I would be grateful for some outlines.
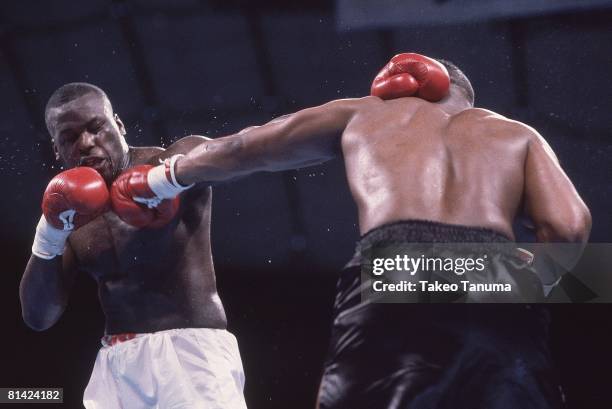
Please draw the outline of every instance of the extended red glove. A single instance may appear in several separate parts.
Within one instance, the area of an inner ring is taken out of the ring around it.
[[[56,229],[65,230],[74,230],[89,222],[107,210],[109,203],[109,192],[102,176],[95,169],[88,167],[77,167],[65,171],[55,176],[48,185],[43,195],[42,210],[48,223]]]
[[[149,184],[148,177],[149,172],[156,167],[149,165],[140,165],[129,169],[122,173],[113,183],[111,189],[111,200],[113,211],[125,222],[136,227],[141,227],[158,228],[167,224],[173,219],[177,212],[180,204],[180,200],[178,196],[166,199],[161,198],[154,193]]]
[[[449,75],[445,67],[437,61],[423,55],[412,53],[403,53],[394,56],[386,66],[376,76],[371,87],[371,95],[380,97],[382,99],[392,99],[411,96],[418,97],[433,102],[439,101],[448,94],[450,83]]]

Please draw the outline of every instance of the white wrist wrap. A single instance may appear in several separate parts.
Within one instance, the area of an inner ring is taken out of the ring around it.
[[[152,192],[160,199],[171,199],[177,196],[182,192],[192,187],[194,184],[187,186],[183,186],[177,181],[175,173],[175,166],[177,159],[184,155],[179,154],[173,156],[165,161],[164,163],[155,167],[148,172],[147,177],[147,181]],[[168,179],[166,169],[169,169],[170,180]]]
[[[45,216],[42,215],[36,228],[36,232],[32,248],[32,253],[38,257],[49,260],[59,255],[63,254],[66,241],[72,230],[64,230],[56,229],[47,222]]]

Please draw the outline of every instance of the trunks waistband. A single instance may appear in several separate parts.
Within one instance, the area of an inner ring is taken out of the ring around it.
[[[105,347],[109,347],[124,342],[146,335],[146,334],[127,333],[118,334],[108,335],[103,336],[101,340],[101,344]]]
[[[509,243],[513,241],[504,234],[491,229],[480,227],[448,224],[425,220],[403,220],[382,225],[367,232],[360,239],[360,243],[377,243],[381,241],[404,242],[431,243],[470,242],[495,243]]]
[[[386,224],[373,229],[363,235],[358,241],[355,254],[347,267],[360,264],[362,254],[373,247],[397,244],[414,243],[432,244],[439,243],[451,243],[456,244],[469,243],[469,249],[474,250],[480,249],[478,245],[473,243],[482,243],[482,247],[489,251],[493,250],[512,257],[516,257],[529,264],[533,259],[533,255],[529,251],[511,246],[514,242],[504,234],[488,228],[448,224],[425,220],[404,220]]]
[[[215,336],[229,336],[233,337],[233,335],[225,329],[202,327],[191,327],[187,328],[176,328],[163,330],[147,333],[128,333],[110,334],[104,335],[101,339],[101,344],[105,347],[111,347],[137,338],[157,336],[164,335],[183,334],[196,331],[199,333],[205,332]]]

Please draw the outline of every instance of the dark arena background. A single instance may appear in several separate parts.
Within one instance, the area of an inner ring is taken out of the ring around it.
[[[548,140],[593,214],[592,242],[612,242],[612,0],[435,0],[239,1],[171,0],[2,1],[0,7],[0,170],[4,199],[0,201],[2,271],[0,275],[1,311],[0,387],[64,387],[64,407],[78,408],[103,334],[103,316],[98,304],[94,280],[80,275],[63,318],[48,331],[37,333],[26,327],[21,318],[17,287],[28,258],[43,191],[50,178],[59,171],[44,124],[44,106],[51,93],[64,82],[89,81],[105,89],[126,125],[129,145],[167,145],[188,134],[222,136],[286,113],[333,99],[368,95],[371,79],[395,52],[413,51],[452,61],[464,70],[474,85],[477,105],[532,125]],[[229,328],[238,338],[247,377],[246,396],[250,409],[313,409],[328,337],[336,274],[351,255],[358,234],[356,212],[346,184],[341,158],[320,166],[277,174],[260,174],[214,188],[212,244],[219,289],[228,314]],[[552,345],[569,409],[612,408],[612,305],[587,303],[553,305]]]

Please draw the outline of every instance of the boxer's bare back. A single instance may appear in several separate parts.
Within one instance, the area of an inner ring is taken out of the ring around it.
[[[376,97],[340,100],[300,111],[259,127],[254,127],[238,134],[208,142],[192,151],[177,164],[177,176],[184,184],[206,180],[225,180],[257,171],[274,171],[310,165],[340,154],[344,157],[348,182],[358,209],[360,232],[364,233],[384,224],[400,220],[417,219],[493,229],[513,239],[512,227],[515,217],[525,214],[532,222],[541,241],[581,241],[585,220],[590,224],[588,211],[571,182],[560,167],[556,157],[544,139],[532,128],[489,111],[467,105],[456,89],[444,102],[434,103],[411,97],[384,101]]]
[[[520,207],[524,184],[524,164],[527,156],[529,140],[524,127],[485,110],[468,108],[452,116],[436,105],[416,98],[402,98],[388,101],[374,101],[355,115],[346,128],[342,137],[342,148],[349,184],[359,212],[360,228],[362,233],[384,224],[399,220],[418,219],[489,228],[513,237],[512,222]]]

